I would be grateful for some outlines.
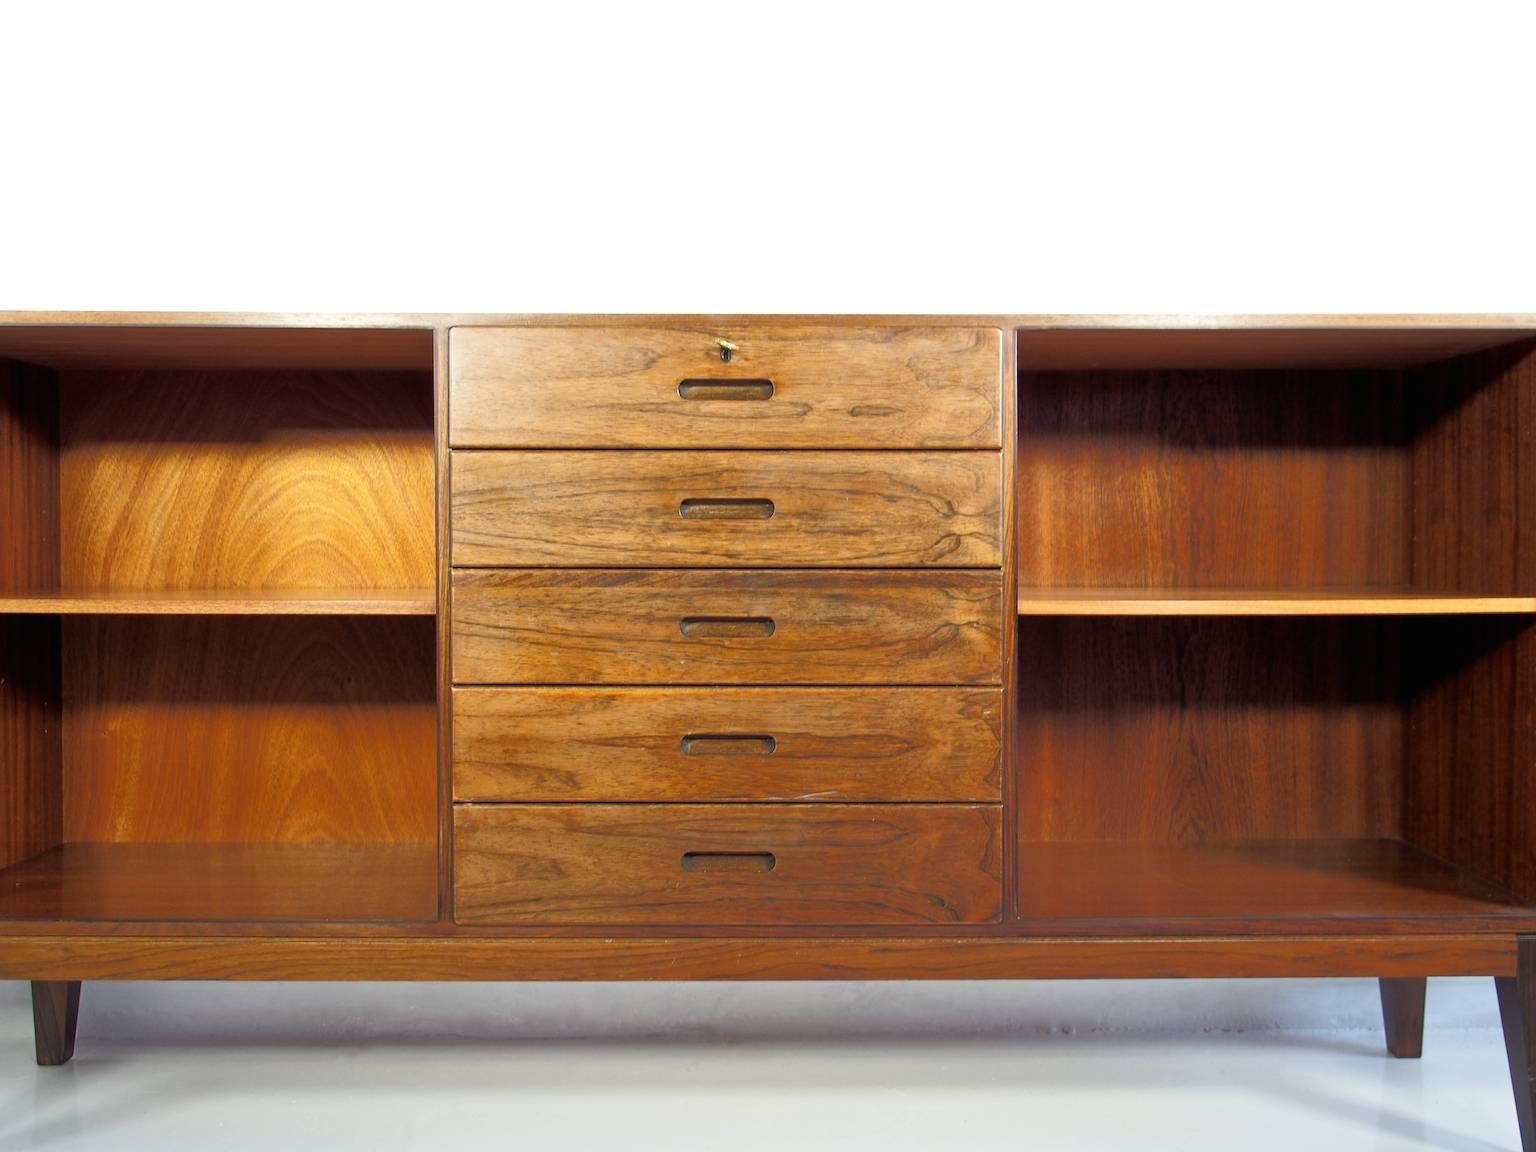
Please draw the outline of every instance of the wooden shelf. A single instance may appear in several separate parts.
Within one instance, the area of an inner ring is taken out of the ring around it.
[[[1383,616],[1536,614],[1536,597],[1438,595],[1391,589],[1335,590],[1156,588],[1020,588],[1018,610],[1021,616]]]
[[[280,590],[88,591],[0,598],[0,614],[87,615],[235,615],[272,616],[321,615],[431,616],[436,612],[436,597],[432,589],[366,590]]]
[[[183,845],[66,843],[0,872],[0,920],[71,921],[279,922],[424,922],[438,917],[436,846]]]
[[[1155,922],[1167,931],[1191,923],[1232,925],[1262,922],[1266,930],[1302,930],[1349,921],[1431,921],[1435,927],[1470,931],[1496,920],[1505,932],[1526,931],[1522,924],[1536,924],[1536,906],[1524,906],[1495,886],[1397,839],[1331,839],[1184,845],[1089,842],[1020,844],[1019,854],[1019,914],[1026,919],[1059,922],[1085,920]]]

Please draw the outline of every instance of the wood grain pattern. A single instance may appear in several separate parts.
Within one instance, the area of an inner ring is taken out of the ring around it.
[[[59,560],[58,457],[58,401],[56,376],[32,366],[0,360],[0,596],[19,596],[52,589],[57,585]]]
[[[269,317],[251,325],[237,315],[214,318],[214,323],[188,323],[185,316],[167,313],[135,319],[131,314],[54,314],[43,324],[10,322],[0,313],[0,355],[60,369],[183,370],[280,369],[378,371],[431,371],[432,325],[405,320],[405,328],[380,323],[369,327],[294,322],[294,317]]]
[[[62,817],[58,622],[0,615],[0,869],[59,843]],[[0,595],[21,595],[55,586],[58,578],[57,396],[52,373],[0,360]]]
[[[998,573],[951,571],[868,573],[847,572],[519,571],[456,570],[453,575],[453,663],[457,683],[642,684],[994,684],[1000,674],[1001,584]],[[773,620],[772,635],[684,636],[680,623],[687,618]]]
[[[63,832],[63,798],[59,640],[60,628],[57,619],[0,616],[0,869],[61,843]]]
[[[64,839],[86,842],[357,844],[430,844],[435,840],[436,802],[433,630],[430,620],[266,617],[74,617],[64,621]]]
[[[825,924],[980,923],[997,920],[1001,910],[998,807],[947,805],[582,805],[458,805],[455,810],[455,910],[459,924],[539,923],[544,924]],[[768,855],[763,869],[689,870],[683,858],[694,853]]]
[[[1218,922],[1229,931],[1241,920],[1297,928],[1301,922],[1412,921],[1477,923],[1486,931],[1503,923],[1511,935],[1536,920],[1536,907],[1523,905],[1502,889],[1400,841],[1389,839],[1322,839],[1211,843],[1195,845],[1085,843],[1020,845],[1020,917],[1042,921],[1047,932],[1063,921],[1114,920],[1122,933],[1130,920],[1148,921],[1145,930],[1170,931],[1198,921]]]
[[[1298,977],[1388,977],[1512,975],[1516,950],[1509,935],[1452,935],[1334,934],[1310,937],[1265,936],[1233,937],[979,938],[963,934],[919,937],[806,937],[686,938],[632,936],[408,939],[153,937],[126,935],[0,936],[0,979],[435,980],[842,980]]]
[[[695,689],[581,688],[457,689],[453,692],[453,778],[455,799],[486,801],[999,801],[1003,700],[999,689],[808,689],[708,687]],[[748,748],[738,746],[742,739],[767,739]]]
[[[415,374],[225,373],[71,373],[61,378],[61,587],[63,591],[326,589],[428,590],[434,586],[434,474],[430,382]]]
[[[1022,372],[1020,387],[1018,566],[1020,587],[1392,588],[1409,584],[1409,467],[1398,380],[1391,375],[1284,372],[1249,373],[1191,372],[1059,373]]]
[[[455,447],[996,448],[1000,443],[1000,332],[993,328],[920,326],[840,328],[798,325],[679,326],[453,328],[450,339],[451,439]],[[687,380],[772,380],[769,400],[684,399],[678,385]],[[729,363],[721,361],[721,339],[736,344]]]
[[[454,564],[469,566],[749,567],[995,567],[1001,563],[1001,464],[997,452],[892,453],[810,452],[455,452],[452,457],[452,555]]]
[[[87,592],[0,598],[0,613],[58,615],[420,615],[430,616],[436,613],[436,596],[429,588],[417,591],[270,589],[251,591],[150,590],[117,592]]]
[[[1427,980],[1420,978],[1380,978],[1379,985],[1387,1049],[1392,1056],[1400,1058],[1422,1058]]]
[[[1412,616],[1536,614],[1536,597],[1465,595],[1436,595],[1404,590],[1375,589],[1370,591],[1275,589],[1264,590],[1208,589],[1182,589],[1024,588],[1018,594],[1019,614],[1030,616]]]
[[[1399,831],[1406,720],[1401,663],[1414,644],[1393,620],[1242,618],[1050,619],[1025,617],[1019,630],[1019,837],[1024,841],[1093,840],[1189,843],[1214,839],[1396,836]]]
[[[1536,593],[1536,534],[1519,530],[1536,509],[1536,340],[1408,373],[1407,394],[1414,404],[1418,430],[1411,447],[1412,518],[1411,581],[1416,590],[1477,595],[1529,596]]]
[[[81,989],[80,981],[54,982],[32,981],[31,986],[36,1062],[40,1066],[59,1066],[68,1062],[74,1054]]]
[[[95,921],[386,922],[434,920],[438,910],[436,844],[413,845],[175,844],[69,843],[0,872],[0,919]]]

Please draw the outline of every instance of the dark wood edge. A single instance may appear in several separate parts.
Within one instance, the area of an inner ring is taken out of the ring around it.
[[[1018,403],[1017,338],[1013,330],[1002,331],[1001,471],[1003,487],[1001,536],[1004,610],[1000,678],[1002,686],[1003,726],[1002,753],[1002,887],[1004,923],[1017,920],[1019,878],[1018,857],[1019,771],[1017,744],[1020,719],[1019,687],[1017,682],[1019,617],[1015,609],[1018,598],[1018,509]]]
[[[1515,937],[1401,937],[1140,939],[743,939],[489,939],[138,938],[41,936],[0,940],[0,979],[51,980],[142,979],[298,980],[792,980],[1342,977],[1510,976],[1517,970]]]
[[[1536,313],[1228,314],[909,314],[898,313],[746,314],[599,313],[587,314],[531,313],[335,312],[204,312],[0,310],[0,326],[59,327],[185,327],[413,329],[538,324],[579,327],[597,325],[699,324],[835,326],[865,324],[957,326],[981,325],[1028,330],[1061,329],[1139,329],[1181,331],[1263,329],[1335,330],[1360,329],[1536,330]]]
[[[436,507],[435,528],[437,569],[436,640],[437,725],[438,729],[436,773],[438,792],[438,899],[439,923],[446,925],[452,922],[453,815],[452,778],[452,691],[451,562],[448,526],[450,522],[449,459],[449,403],[448,330],[442,327],[434,332],[434,470]]]

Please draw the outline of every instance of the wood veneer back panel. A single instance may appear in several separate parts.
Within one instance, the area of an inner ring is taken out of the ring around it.
[[[1024,618],[1019,629],[1018,805],[1020,842],[1087,840],[1158,843],[1301,838],[1396,836],[1399,830],[1405,719],[1398,668],[1399,622],[1364,619],[1210,618],[1059,619]]]
[[[432,588],[435,582],[433,404],[430,374],[285,372],[67,372],[61,379],[61,582],[63,589],[327,589]]]
[[[436,732],[433,620],[425,618],[279,617],[78,617],[63,621],[65,839],[69,841],[186,843],[425,844],[435,842],[437,817]]]
[[[1408,584],[1409,456],[1398,382],[1391,374],[1277,371],[1023,372],[1019,379],[1018,558],[1020,587],[1378,587]]]

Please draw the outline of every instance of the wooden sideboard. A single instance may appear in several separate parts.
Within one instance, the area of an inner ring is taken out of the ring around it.
[[[827,979],[1364,976],[1379,978],[1389,1050],[1420,1055],[1426,977],[1496,977],[1524,1147],[1536,1152],[1536,527],[1536,317],[782,317],[96,314],[0,313],[0,978],[32,980],[38,1062],[63,1063],[72,1053],[81,981],[111,979]]]

